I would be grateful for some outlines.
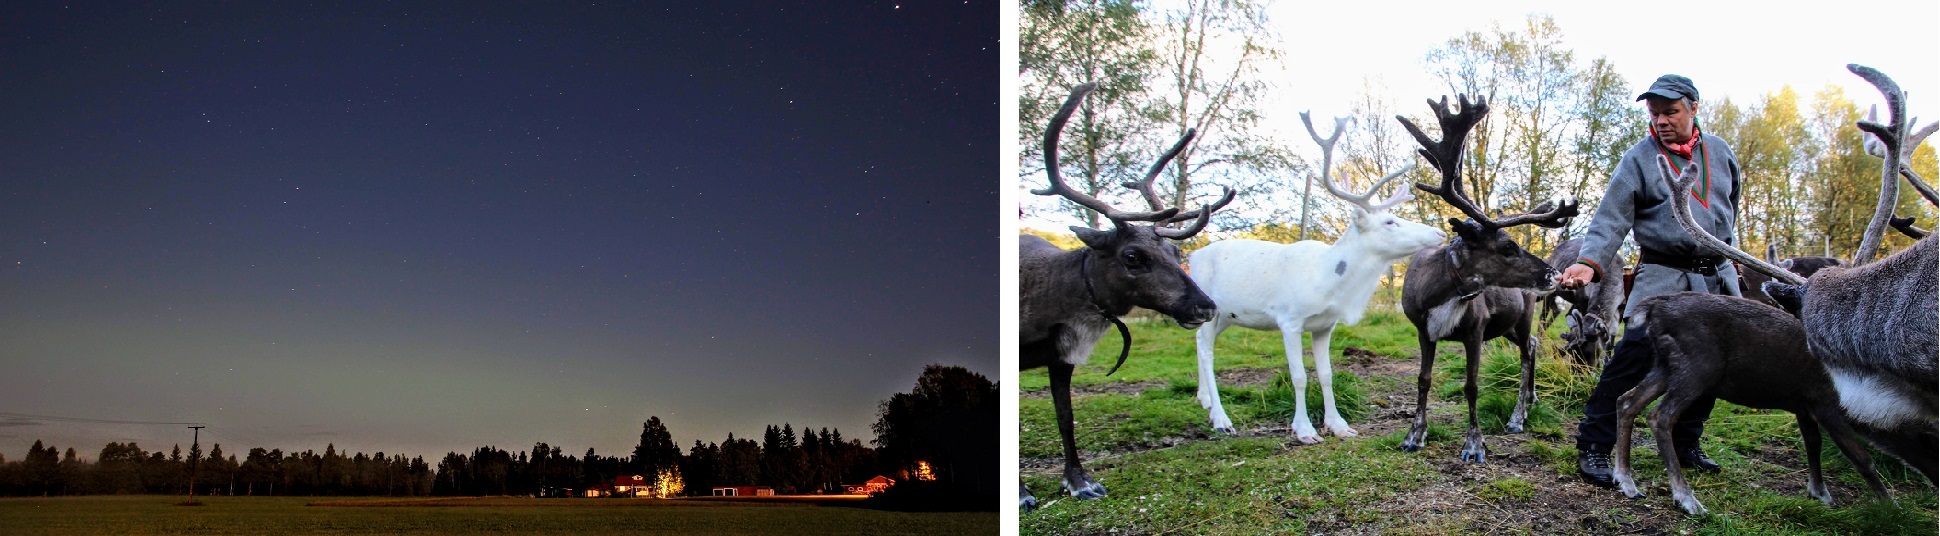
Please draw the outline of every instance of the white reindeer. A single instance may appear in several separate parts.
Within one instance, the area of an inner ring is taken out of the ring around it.
[[[1283,244],[1253,240],[1221,240],[1190,255],[1191,277],[1218,306],[1214,319],[1200,327],[1197,336],[1199,385],[1198,401],[1209,410],[1213,429],[1229,434],[1235,430],[1220,401],[1213,365],[1215,340],[1229,326],[1282,331],[1295,397],[1295,414],[1291,424],[1293,436],[1304,445],[1321,441],[1307,414],[1304,401],[1307,379],[1300,346],[1302,332],[1312,332],[1315,367],[1323,397],[1325,426],[1337,437],[1351,437],[1357,434],[1336,410],[1329,353],[1330,335],[1338,323],[1356,324],[1361,318],[1380,277],[1392,263],[1444,241],[1444,232],[1429,226],[1395,217],[1389,209],[1414,198],[1405,186],[1377,205],[1367,200],[1387,182],[1413,169],[1413,164],[1378,181],[1364,194],[1350,195],[1329,178],[1333,146],[1351,120],[1338,117],[1333,135],[1323,140],[1315,130],[1307,113],[1300,115],[1312,137],[1323,148],[1322,181],[1328,192],[1356,206],[1351,223],[1334,245],[1312,240]]]

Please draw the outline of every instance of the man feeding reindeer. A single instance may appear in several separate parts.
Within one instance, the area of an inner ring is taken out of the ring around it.
[[[1698,178],[1689,192],[1674,193],[1694,196],[1692,208],[1698,223],[1713,235],[1734,244],[1742,176],[1739,164],[1723,139],[1705,134],[1695,124],[1699,95],[1689,78],[1665,74],[1636,100],[1645,101],[1650,117],[1650,135],[1625,152],[1589,225],[1579,259],[1558,277],[1559,285],[1572,288],[1620,274],[1605,273],[1627,233],[1633,235],[1641,253],[1629,299],[1634,304],[1650,297],[1688,291],[1739,296],[1736,268],[1724,258],[1705,249],[1680,226],[1672,212],[1671,188],[1654,163],[1662,155],[1681,168],[1698,161]],[[1613,486],[1610,454],[1616,437],[1618,398],[1638,384],[1649,372],[1654,358],[1637,308],[1630,309],[1627,328],[1588,399],[1578,430],[1579,471],[1591,484]],[[1715,399],[1707,397],[1692,403],[1672,432],[1672,442],[1681,465],[1708,471],[1720,469],[1700,448],[1699,440]]]

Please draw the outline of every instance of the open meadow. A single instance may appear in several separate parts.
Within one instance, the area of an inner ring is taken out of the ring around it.
[[[159,534],[773,534],[995,534],[998,529],[997,513],[913,513],[858,508],[859,500],[720,500],[708,498],[664,500],[616,499],[451,498],[433,499],[284,497],[207,497],[202,507],[175,507],[184,497],[141,495],[0,499],[0,533],[30,535]]]
[[[1648,427],[1638,428],[1635,467],[1646,496],[1637,500],[1584,483],[1575,471],[1574,425],[1595,378],[1592,370],[1573,371],[1556,350],[1561,320],[1544,335],[1537,376],[1539,407],[1531,410],[1529,432],[1507,435],[1501,428],[1514,403],[1515,348],[1501,340],[1489,342],[1482,370],[1483,396],[1477,401],[1488,448],[1487,464],[1460,463],[1457,456],[1467,413],[1461,402],[1460,344],[1443,343],[1437,360],[1428,445],[1414,454],[1396,449],[1413,418],[1418,351],[1413,325],[1380,299],[1360,325],[1339,327],[1333,338],[1336,393],[1343,413],[1360,437],[1336,438],[1301,447],[1289,437],[1290,387],[1280,333],[1235,328],[1220,336],[1217,366],[1224,403],[1238,430],[1237,436],[1214,435],[1196,398],[1194,333],[1166,320],[1131,321],[1135,346],[1121,371],[1105,377],[1119,349],[1117,337],[1106,337],[1072,379],[1078,443],[1087,468],[1109,489],[1109,497],[1078,501],[1058,489],[1059,441],[1042,369],[1021,375],[1020,455],[1024,480],[1042,502],[1039,510],[1021,516],[1023,534],[1935,534],[1936,493],[1931,485],[1898,461],[1876,453],[1877,466],[1899,505],[1873,501],[1852,466],[1826,441],[1824,468],[1836,503],[1831,509],[1805,495],[1805,464],[1795,421],[1791,414],[1747,409],[1720,401],[1708,425],[1703,447],[1725,467],[1720,474],[1687,472],[1695,492],[1714,515],[1687,517],[1673,505]],[[1318,425],[1320,406],[1318,386],[1310,373],[1309,413]]]

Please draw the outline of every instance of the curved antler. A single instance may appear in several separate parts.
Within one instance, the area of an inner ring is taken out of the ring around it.
[[[1479,96],[1472,104],[1463,93],[1458,96],[1459,110],[1452,114],[1448,111],[1448,102],[1445,94],[1438,103],[1431,99],[1426,101],[1433,110],[1441,127],[1442,140],[1431,140],[1423,130],[1405,116],[1395,116],[1422,147],[1417,152],[1441,173],[1441,182],[1439,188],[1420,183],[1415,184],[1416,188],[1439,197],[1485,228],[1501,228],[1470,200],[1462,184],[1460,176],[1465,140],[1470,131],[1490,111],[1485,98]]]
[[[1668,157],[1660,154],[1656,160],[1660,173],[1671,185],[1673,214],[1682,227],[1702,245],[1719,253],[1746,267],[1754,269],[1781,281],[1794,285],[1805,284],[1805,279],[1785,269],[1778,267],[1725,243],[1709,233],[1696,223],[1690,209],[1690,196],[1682,193],[1688,192],[1695,182],[1698,162],[1694,160],[1680,173],[1674,169]]]
[[[1564,226],[1569,218],[1579,215],[1579,204],[1572,195],[1546,201],[1534,208],[1531,212],[1506,216],[1498,216],[1495,220],[1495,225],[1501,228],[1506,228],[1526,224],[1532,224],[1546,228],[1558,228]]]
[[[1931,233],[1927,230],[1921,229],[1913,225],[1915,221],[1915,217],[1894,217],[1889,220],[1889,226],[1898,231],[1902,234],[1915,240],[1919,240],[1924,238]]]
[[[1179,212],[1175,215],[1158,221],[1153,231],[1160,236],[1177,240],[1188,238],[1202,230],[1209,221],[1211,213],[1222,208],[1233,200],[1236,192],[1230,187],[1225,187],[1221,198],[1214,203],[1189,211]],[[1120,185],[1137,191],[1154,211],[1161,211],[1167,209],[1154,188],[1155,180],[1162,170],[1185,149],[1196,136],[1196,129],[1188,129],[1186,133],[1151,166],[1142,180],[1134,182],[1127,182]],[[1192,224],[1179,229],[1172,229],[1161,226],[1187,220],[1197,220]]]
[[[1924,182],[1923,178],[1912,169],[1909,162],[1903,160],[1900,166],[1900,173],[1917,192],[1932,205],[1940,206],[1940,194],[1936,194],[1935,190]],[[1933,122],[1913,132],[1903,143],[1903,147],[1911,147],[1916,149],[1930,136],[1940,129],[1940,122]],[[1867,154],[1884,159],[1886,149],[1877,136],[1867,135],[1863,143],[1864,150]],[[1877,121],[1877,105],[1869,109],[1866,121]],[[1917,124],[1917,120],[1909,120],[1908,125]],[[1909,159],[1912,151],[1904,151]]]
[[[1196,218],[1193,223],[1179,229],[1173,229],[1161,227],[1153,227],[1154,233],[1166,238],[1177,240],[1183,240],[1200,232],[1208,223],[1212,213],[1224,207],[1234,199],[1235,191],[1228,186],[1219,200],[1213,203],[1194,210],[1186,212],[1167,220],[1168,223],[1191,214]]]
[[[1153,211],[1158,211],[1166,208],[1164,203],[1154,189],[1154,183],[1157,177],[1169,162],[1176,158],[1196,136],[1196,129],[1190,129],[1151,166],[1142,180],[1122,183],[1121,186],[1137,191]],[[1173,218],[1189,219],[1180,215]]]
[[[1413,170],[1416,166],[1412,163],[1379,179],[1365,192],[1358,194],[1352,194],[1331,179],[1331,163],[1334,146],[1347,128],[1355,121],[1350,117],[1335,117],[1335,128],[1330,136],[1323,138],[1318,134],[1311,120],[1310,113],[1304,111],[1299,114],[1303,123],[1313,139],[1322,148],[1323,158],[1321,169],[1321,182],[1325,189],[1331,194],[1368,212],[1375,212],[1388,209],[1412,199],[1412,194],[1406,189],[1399,190],[1389,197],[1378,203],[1370,203],[1370,199],[1388,182]]]
[[[1876,208],[1852,260],[1855,265],[1862,265],[1871,261],[1883,238],[1884,230],[1898,196],[1898,184],[1904,156],[1902,142],[1907,139],[1907,121],[1905,115],[1905,96],[1899,86],[1889,77],[1874,69],[1856,64],[1848,64],[1847,69],[1875,86],[1886,98],[1890,124],[1881,124],[1870,120],[1858,121],[1858,128],[1874,135],[1884,147],[1881,188]]]
[[[1094,211],[1119,224],[1132,221],[1158,221],[1177,215],[1177,209],[1167,209],[1150,212],[1129,212],[1121,211],[1098,199],[1071,188],[1062,179],[1059,169],[1057,145],[1063,128],[1074,111],[1088,93],[1096,89],[1097,83],[1086,83],[1073,88],[1066,101],[1050,120],[1043,145],[1046,163],[1046,174],[1051,184],[1047,188],[1030,190],[1035,195],[1058,195]]]

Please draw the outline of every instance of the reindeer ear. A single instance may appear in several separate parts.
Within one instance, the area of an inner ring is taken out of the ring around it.
[[[1077,226],[1070,226],[1069,229],[1087,246],[1093,249],[1109,249],[1113,242],[1114,231],[1103,231],[1087,227]]]
[[[1802,285],[1795,286],[1774,280],[1763,283],[1762,290],[1785,310],[1795,316],[1800,316],[1806,287]]]
[[[1448,221],[1450,229],[1456,232],[1458,236],[1471,241],[1478,240],[1477,237],[1479,229],[1472,223],[1466,220],[1450,217]]]

